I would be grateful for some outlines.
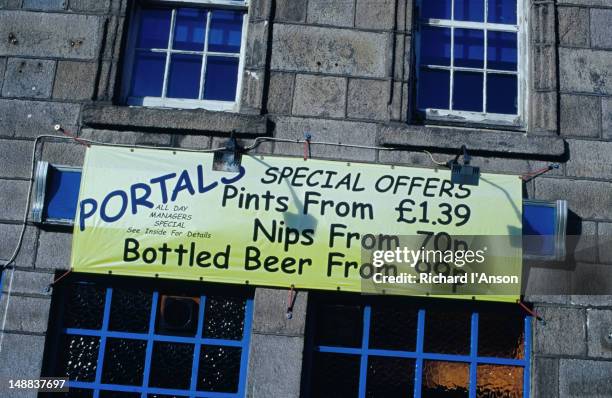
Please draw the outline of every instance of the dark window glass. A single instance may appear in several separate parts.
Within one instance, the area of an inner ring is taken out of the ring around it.
[[[238,298],[208,296],[206,301],[204,321],[203,337],[223,339],[240,340],[243,336],[244,320],[246,304],[246,300]]]
[[[149,394],[148,393],[147,398],[187,398],[187,397],[176,395],[155,394],[154,394]]]
[[[199,88],[202,64],[202,55],[173,54],[171,57],[169,74],[168,79],[167,97],[172,98],[176,98],[197,99],[199,95]]]
[[[453,109],[455,110],[479,112],[482,112],[483,108],[483,73],[471,72],[455,71],[454,76]]]
[[[515,71],[517,70],[517,33],[512,32],[487,31],[487,61],[488,69]]]
[[[468,29],[462,29],[458,28],[454,30],[455,37],[454,46],[454,65],[459,67],[484,68],[484,34],[482,30]]]
[[[74,388],[69,388],[68,392],[53,393],[52,397],[55,398],[92,398],[93,396],[93,391],[88,389]]]
[[[149,382],[150,386],[166,388],[188,389],[190,385],[191,373],[193,358],[194,346],[190,344],[159,342],[154,342]]]
[[[360,355],[342,355],[316,352],[314,356],[313,370],[312,397],[323,398],[357,397],[359,386]]]
[[[102,377],[103,383],[112,384],[137,385],[141,385],[143,380],[144,366],[145,359],[146,341],[130,339],[109,338],[106,342],[106,347]]]
[[[424,347],[424,352],[461,355],[465,355],[469,354],[470,348],[470,337],[471,313],[464,311],[456,311],[434,310],[426,310],[425,326]]]
[[[457,20],[480,22],[484,22],[484,0],[455,0],[454,13],[454,19]]]
[[[199,51],[203,51],[204,47],[206,28],[206,10],[189,8],[179,8],[176,13],[173,48],[178,50]]]
[[[435,108],[440,109],[449,109],[449,96],[450,72],[446,70],[442,70],[422,68],[420,73],[418,85],[419,93],[418,92],[419,104],[419,109]]]
[[[215,52],[221,52],[236,53],[240,52],[243,17],[243,12],[225,10],[214,10],[212,14],[208,47],[208,51]]]
[[[371,348],[409,351],[414,351],[416,344],[417,308],[406,306],[373,305],[371,312],[371,320],[369,345]]]
[[[171,18],[171,9],[146,8],[148,9],[140,9],[140,15],[139,26],[137,38],[137,48],[167,48],[168,44]]]
[[[357,305],[348,305],[336,304],[326,305],[322,304],[317,310],[315,341],[317,345],[330,346],[353,347],[359,347],[362,345],[363,315],[363,310],[361,306]]]
[[[139,290],[131,290],[119,288],[113,288],[112,300],[109,324],[109,329],[114,331],[137,332],[146,332],[149,328],[152,300],[152,293]]]
[[[478,356],[520,359],[524,358],[524,327],[521,314],[517,312],[513,313],[509,311],[503,313],[483,312],[479,314]]]
[[[238,75],[238,66],[239,62],[238,58],[209,56],[207,62],[205,86],[204,98],[208,100],[235,101]]]
[[[109,391],[100,391],[99,397],[102,398],[140,398],[142,394],[138,393],[129,392]]]
[[[421,4],[421,14],[422,18],[451,19],[451,0],[423,0]]]
[[[368,360],[366,397],[371,398],[400,398],[412,396],[414,389],[414,377],[415,365],[414,360],[402,358],[383,357],[369,356]]]
[[[66,335],[63,350],[60,352],[62,356],[60,360],[60,375],[74,381],[86,381],[91,382],[95,380],[100,342],[99,338],[95,337],[74,335]]]
[[[450,42],[451,29],[447,28],[428,26],[423,26],[421,30],[421,64],[426,65],[449,66],[450,62],[451,51]]]
[[[67,309],[64,319],[64,325],[68,328],[94,329],[98,329],[102,326],[102,322],[106,293],[106,289],[101,287],[84,284],[73,285],[68,298]]]
[[[199,360],[198,381],[198,389],[206,391],[221,392],[237,392],[238,388],[240,372],[241,349],[237,347],[202,346]]]
[[[149,394],[148,393],[147,398],[187,398],[187,397],[176,395],[155,394],[154,394]]]
[[[166,57],[164,53],[157,53],[137,51],[135,55],[134,66],[132,77],[132,81],[131,92],[133,96],[142,97],[150,96],[157,97],[161,96],[162,90]]]
[[[517,20],[517,4],[516,0],[488,0],[488,22],[494,23],[509,24],[516,24]]]
[[[487,73],[487,112],[505,114],[517,114],[518,110],[518,85],[516,75],[499,74]]]
[[[424,361],[423,368],[422,395],[428,398],[466,398],[470,395],[468,389],[469,383],[469,364],[458,362]]]

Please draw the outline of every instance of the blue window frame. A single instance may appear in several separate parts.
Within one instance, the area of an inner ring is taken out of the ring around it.
[[[193,283],[155,280],[151,282],[137,278],[83,277],[73,273],[68,281],[54,288],[52,308],[52,332],[46,341],[44,374],[67,377],[71,397],[150,397],[244,397],[253,306],[252,290],[197,285]]]
[[[417,75],[417,108],[428,119],[519,125],[521,121],[526,76],[521,65],[523,61],[524,35],[521,0],[420,0],[418,4]]]
[[[312,298],[309,304],[309,343],[307,374],[309,381],[306,396],[321,398],[328,397],[428,397],[475,397],[480,396],[529,397],[531,341],[531,317],[524,315],[517,305],[468,302],[456,300],[414,299],[383,297],[357,297],[340,299],[323,295]]]
[[[236,110],[240,91],[247,12],[247,2],[238,0],[194,0],[195,7],[178,7],[167,1],[138,5],[131,20],[130,45],[125,71],[126,78],[124,88],[127,104],[132,105],[159,106],[193,108],[201,107],[214,110]],[[207,6],[198,8],[198,3]]]

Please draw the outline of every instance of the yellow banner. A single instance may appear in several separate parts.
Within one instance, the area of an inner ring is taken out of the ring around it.
[[[93,146],[86,151],[73,238],[71,265],[75,271],[96,273],[209,281],[225,283],[409,295],[467,294],[490,300],[509,301],[517,298],[494,283],[486,283],[476,292],[461,290],[461,284],[446,285],[426,282],[378,285],[371,276],[383,268],[372,266],[371,249],[397,235],[404,242],[428,239],[474,236],[521,237],[522,188],[518,176],[483,174],[477,187],[452,184],[448,168],[439,170],[270,156],[243,155],[240,173],[212,171],[213,154],[205,153]],[[485,271],[491,275],[520,275],[522,253],[520,244],[502,242],[496,257],[487,262]],[[455,275],[457,261],[451,268],[430,267],[429,272]],[[477,270],[477,265],[462,267]],[[494,241],[488,251],[496,250]]]

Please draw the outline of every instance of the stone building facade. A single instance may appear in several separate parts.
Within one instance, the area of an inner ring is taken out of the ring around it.
[[[56,123],[79,137],[105,142],[199,149],[221,146],[232,132],[246,146],[259,136],[301,140],[307,131],[316,140],[398,148],[394,151],[312,145],[313,158],[432,167],[427,150],[437,158],[446,159],[464,144],[474,156],[472,162],[487,172],[526,174],[556,162],[561,166],[525,184],[525,198],[548,200],[567,199],[570,213],[568,233],[602,237],[612,235],[612,5],[611,0],[525,0],[522,10],[527,29],[523,80],[527,101],[520,126],[497,127],[465,120],[423,121],[415,110],[416,41],[418,9],[412,0],[250,0],[238,109],[227,112],[209,110],[126,106],[122,92],[130,20],[136,1],[123,0],[0,0],[0,258],[8,260],[18,240],[28,192],[34,138],[41,134],[62,135],[52,129]],[[533,322],[531,397],[611,397],[612,349],[604,343],[606,334],[612,333],[612,296],[541,295],[526,298],[545,322]],[[0,358],[0,378],[36,378],[41,375],[53,293],[47,286],[69,266],[71,231],[59,228],[41,227],[29,220],[20,252],[11,268],[4,271],[0,313],[3,319]],[[247,387],[248,397],[296,397],[306,395],[302,363],[307,330],[308,292],[298,292],[292,320],[285,319],[286,290],[257,288],[255,292]],[[48,138],[35,148],[35,158],[57,164],[82,166],[85,148],[77,142]],[[608,268],[612,266],[612,252],[608,246],[580,252],[579,264],[607,278],[599,282],[612,289]],[[256,153],[302,156],[302,146],[286,142],[266,142],[255,148]],[[544,276],[553,282],[564,278],[563,270],[551,270]],[[2,396],[37,396],[34,391],[7,391]]]

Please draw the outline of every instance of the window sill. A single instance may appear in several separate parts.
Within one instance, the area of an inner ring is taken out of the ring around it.
[[[166,132],[173,131],[188,133],[216,132],[226,134],[233,131],[240,135],[261,136],[267,134],[267,120],[266,116],[224,112],[210,111],[199,109],[177,109],[106,105],[95,104],[84,107],[82,114],[83,125],[91,127],[136,131],[145,131],[158,132],[162,129]]]
[[[557,136],[547,136],[497,130],[489,130],[431,126],[420,126],[400,124],[383,126],[378,133],[377,141],[379,145],[393,147],[405,147],[442,149],[452,151],[457,150],[464,144],[468,150],[501,155],[524,155],[533,157],[548,158],[561,157],[566,153],[564,140]]]

